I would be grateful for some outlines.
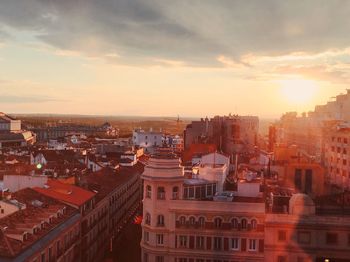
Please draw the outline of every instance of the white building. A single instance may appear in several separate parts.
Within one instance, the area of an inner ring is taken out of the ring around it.
[[[140,129],[135,129],[133,132],[133,145],[143,148],[147,151],[152,152],[154,151],[154,148],[162,146],[163,142],[163,133],[161,132],[157,132],[150,130],[151,131],[147,131]]]
[[[236,261],[264,261],[264,227],[265,205],[263,201],[247,201],[238,196],[231,201],[213,201],[213,196],[223,192],[218,191],[220,182],[216,180],[210,180],[200,178],[194,179],[185,179],[183,169],[178,158],[170,154],[153,155],[149,160],[142,177],[144,184],[144,191],[143,210],[144,218],[142,224],[143,233],[141,244],[143,262],[183,262],[232,261],[232,257]]]
[[[21,129],[21,121],[13,118],[1,112],[0,113],[0,132],[2,131],[11,132],[20,131]]]
[[[48,177],[44,175],[4,175],[3,183],[4,188],[8,188],[10,192],[15,192],[28,187],[30,188],[37,187],[44,187],[45,184],[47,184]]]

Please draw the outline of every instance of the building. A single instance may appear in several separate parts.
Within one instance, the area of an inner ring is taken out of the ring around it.
[[[0,132],[8,132],[6,133],[12,132],[21,131],[21,121],[14,118],[1,112],[0,113]]]
[[[309,154],[314,156],[318,162],[324,163],[324,158],[325,150],[324,146],[326,133],[331,127],[340,123],[350,121],[350,89],[348,89],[346,94],[340,94],[326,104],[324,105],[317,105],[314,110],[307,113],[303,113],[300,117],[296,112],[289,112],[283,115],[278,122],[273,125],[270,129],[270,149],[273,143],[283,143],[289,145],[295,144],[305,151]]]
[[[184,139],[178,135],[173,136],[171,135],[167,135],[165,138],[165,143],[175,152],[181,153],[184,149]]]
[[[350,216],[339,213],[341,212],[336,213],[334,208],[328,209],[324,209],[321,213],[319,208],[309,196],[301,193],[292,196],[289,201],[289,211],[284,213],[270,213],[266,214],[265,227],[265,261],[274,262],[322,262],[329,261],[344,262],[349,261],[350,255]],[[324,204],[325,199],[321,200]]]
[[[0,113],[0,149],[4,148],[19,147],[25,147],[25,146],[34,144],[36,141],[36,136],[33,132],[24,130],[21,129],[21,121],[7,115],[1,112]]]
[[[108,210],[104,210],[102,214],[100,209],[95,208],[96,202],[96,193],[73,185],[63,183],[53,179],[49,179],[47,183],[44,187],[34,187],[34,190],[42,194],[55,199],[78,210],[81,216],[80,222],[81,232],[80,236],[81,238],[81,261],[95,261],[98,256],[98,252],[100,252],[101,242],[97,240],[101,233],[101,228],[105,229],[106,219],[102,219],[102,216],[106,217]]]
[[[39,193],[32,189],[27,188],[7,196],[3,201],[8,203],[12,206],[18,206],[17,210],[13,210],[6,216],[0,218],[0,261],[28,261],[32,262],[45,261],[80,261],[80,224],[81,214],[75,209],[63,203]],[[1,207],[7,208],[5,205]]]
[[[141,240],[142,262],[167,262],[238,261],[264,261],[264,227],[265,205],[261,194],[257,192],[258,197],[246,196],[239,196],[238,192],[221,191],[218,180],[210,180],[208,176],[186,179],[178,157],[170,153],[163,152],[152,156],[149,160],[142,177],[144,184],[143,212],[144,218],[142,224],[143,235]],[[251,187],[242,190],[246,192],[255,192]],[[224,176],[224,170],[220,174]]]
[[[284,176],[283,185],[287,187],[292,188],[298,193],[305,193],[311,196],[319,196],[325,194],[325,169],[321,165],[317,163],[299,162],[295,162],[293,163],[289,163],[285,165],[285,171]]]
[[[326,180],[329,184],[334,185],[343,190],[350,189],[350,128],[346,125],[339,125],[329,130],[327,134],[325,141],[325,165],[327,172]]]
[[[307,154],[304,150],[300,150],[298,146],[294,145],[290,146],[285,145],[275,144],[274,149],[274,153],[271,159],[270,169],[277,175],[277,179],[281,186],[292,189],[297,193],[305,193],[313,197],[322,195],[326,193],[325,179],[326,171],[324,167],[316,161],[314,157]]]
[[[56,125],[58,126],[36,127],[30,128],[31,131],[35,133],[39,142],[46,142],[50,140],[51,139],[56,139],[65,137],[71,135],[83,135],[81,134],[88,136],[101,136],[108,135],[109,129],[106,125],[99,126],[77,125]]]
[[[206,118],[199,121],[192,121],[192,123],[187,126],[184,132],[184,141],[185,149],[189,148],[191,144],[198,143],[213,143],[217,146],[218,150],[230,155],[235,153],[250,152],[254,151],[254,148],[257,144],[259,124],[259,120],[258,117],[252,116],[246,116],[231,115],[227,116],[216,116],[210,119]]]
[[[113,250],[118,242],[121,234],[128,223],[132,220],[139,209],[142,197],[142,187],[140,175],[143,171],[143,165],[139,163],[131,167],[122,167],[117,171],[106,168],[98,172],[89,175],[83,178],[81,185],[96,192],[96,203],[94,209],[97,210],[98,218],[97,225],[101,220],[105,220],[102,227],[98,225],[99,233],[94,240],[87,238],[82,242],[86,244],[85,248],[87,251],[93,247],[94,242],[98,242],[98,255],[83,261],[95,261],[105,257],[108,252]],[[88,228],[90,224],[83,224],[83,228]]]
[[[163,133],[154,131],[151,129],[147,131],[140,129],[135,129],[133,132],[133,138],[132,136],[133,145],[139,147],[144,148],[146,152],[153,152],[155,147],[159,147],[163,145]]]

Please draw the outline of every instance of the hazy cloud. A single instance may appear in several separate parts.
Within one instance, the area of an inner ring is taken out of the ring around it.
[[[152,1],[122,0],[28,0],[24,1],[2,0],[0,11],[0,23],[18,30],[31,30],[40,40],[60,49],[80,52],[87,56],[108,57],[108,54],[117,54],[111,61],[128,64],[142,64],[153,63],[158,60],[171,61],[194,65],[227,66],[239,63],[245,55],[250,54],[261,56],[276,56],[296,52],[317,53],[336,48],[342,49],[350,46],[350,1],[340,0],[281,1],[277,0],[254,1],[206,0],[175,1],[165,0]]]
[[[340,68],[336,69],[323,65],[317,65],[313,66],[283,66],[277,67],[274,71],[275,73],[287,75],[295,75],[302,76],[305,78],[313,79],[317,79],[323,81],[342,84],[349,84],[350,80],[350,73],[348,68]]]
[[[43,103],[48,102],[61,101],[54,98],[42,96],[23,96],[5,95],[0,95],[0,103],[9,104],[15,104],[34,103]]]

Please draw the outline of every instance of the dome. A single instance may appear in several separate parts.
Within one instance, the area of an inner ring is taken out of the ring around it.
[[[289,213],[295,215],[311,215],[315,214],[315,205],[312,199],[308,195],[300,193],[296,194],[294,194],[291,198],[289,202]]]

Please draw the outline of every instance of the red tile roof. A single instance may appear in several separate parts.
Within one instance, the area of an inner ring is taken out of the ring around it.
[[[115,190],[118,186],[123,184],[136,175],[142,175],[144,168],[144,164],[138,163],[132,167],[122,167],[117,170],[113,170],[110,168],[103,168],[102,170],[90,174],[85,176],[84,179],[86,182],[89,189],[98,192],[96,196],[96,201],[98,202],[105,198],[109,193]]]
[[[95,193],[73,185],[63,183],[53,179],[49,179],[47,184],[48,188],[45,188],[35,187],[34,190],[45,195],[56,199],[76,206],[80,206],[91,199],[96,195]]]
[[[11,199],[17,201],[26,205],[27,207],[0,219],[0,227],[6,228],[5,235],[0,233],[0,260],[4,257],[11,257],[16,256],[23,251],[31,246],[37,241],[38,241],[43,237],[48,234],[55,228],[67,220],[74,215],[78,213],[76,209],[39,193],[32,189],[26,188],[11,194]],[[24,242],[5,236],[8,234],[22,234],[27,231],[25,228],[32,227],[35,225],[41,225],[42,220],[46,219],[63,208],[67,211],[60,217],[56,217],[49,223],[47,223],[45,228],[41,228],[36,234],[31,234]],[[42,204],[42,206],[33,205],[33,201],[35,201]]]

